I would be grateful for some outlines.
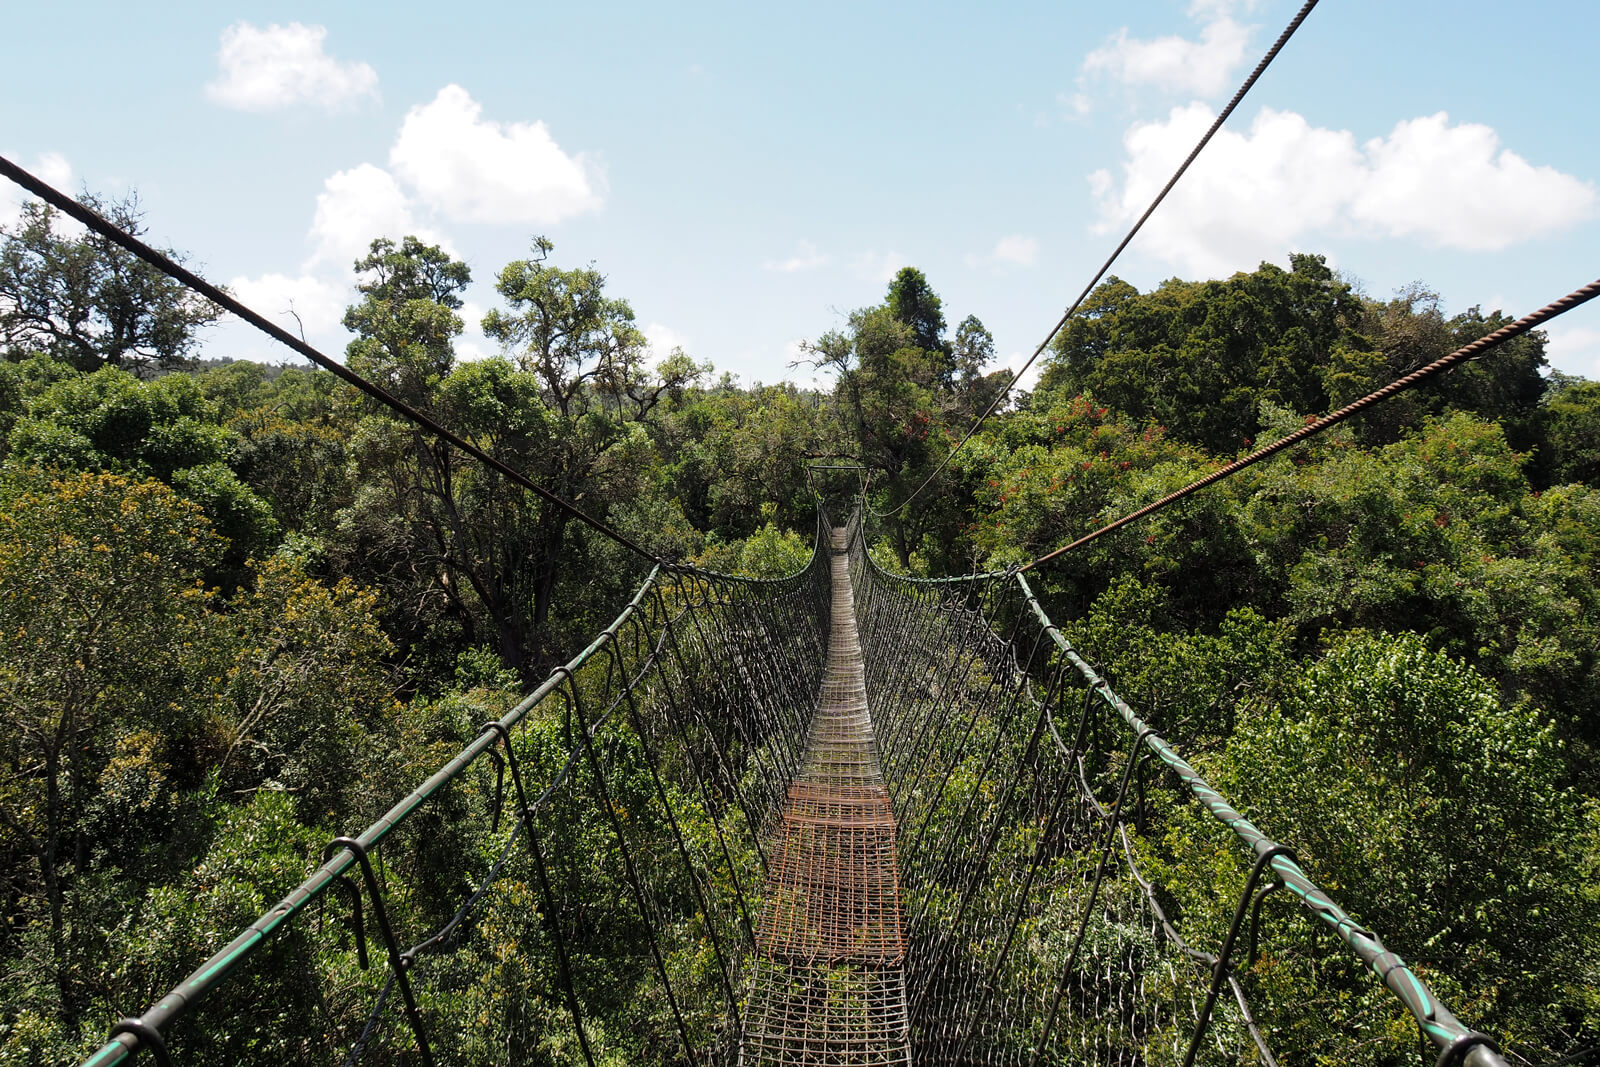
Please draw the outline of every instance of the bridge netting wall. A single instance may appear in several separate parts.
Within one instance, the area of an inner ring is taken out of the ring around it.
[[[1124,701],[1053,625],[1023,577],[1009,572],[933,581],[891,575],[873,562],[857,520],[852,522],[851,564],[869,697],[897,822],[908,940],[906,974],[912,1063],[934,1065],[1274,1064],[1296,1062],[1426,1062],[1503,1062],[1441,1004],[1407,965],[1314,884],[1287,848],[1271,840],[1234,809]],[[1290,1019],[1255,1018],[1251,997],[1310,959],[1344,973],[1340,990],[1306,986],[1306,998],[1344,997],[1353,984],[1370,1008],[1357,1028],[1307,1038]],[[1208,877],[1175,893],[1154,872],[1175,870],[1174,837],[1209,863]]]
[[[805,571],[784,580],[756,581],[685,568],[657,567],[621,614],[593,643],[505,716],[492,723],[411,722],[412,732],[477,736],[460,751],[440,741],[440,769],[358,836],[333,840],[308,878],[90,1057],[96,1067],[154,1055],[158,1062],[634,1064],[734,1061],[769,840],[789,784],[797,774],[821,679],[831,623],[828,553],[820,549]]]

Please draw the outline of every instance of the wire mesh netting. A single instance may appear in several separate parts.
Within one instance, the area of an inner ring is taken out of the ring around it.
[[[895,823],[879,764],[863,673],[848,566],[843,556],[834,556],[829,655],[801,772],[790,788],[774,844],[760,922],[740,1059],[745,1065],[871,1065],[908,1063],[903,933]],[[845,548],[845,530],[834,531],[834,547]]]
[[[1460,1024],[1403,962],[1310,882],[1288,849],[1268,839],[1237,812],[1127,706],[1050,622],[1020,574],[1000,573],[945,581],[887,575],[870,557],[854,523],[849,543],[868,697],[877,728],[883,771],[897,821],[907,941],[906,976],[912,1061],[921,1064],[1274,1064],[1274,1028],[1252,1017],[1250,992],[1296,965],[1308,939],[1258,936],[1291,925],[1262,908],[1273,894],[1303,902],[1321,934],[1314,959],[1325,979],[1342,967],[1348,983],[1376,995],[1362,1027],[1317,1045],[1291,1033],[1297,1057],[1342,1056],[1357,1048],[1372,1062],[1406,1062],[1417,1056],[1419,1032],[1454,1058],[1492,1054],[1490,1046]],[[1185,872],[1178,892],[1145,872]],[[1325,995],[1313,977],[1306,995]]]
[[[832,575],[825,546],[802,574],[760,582],[683,567],[657,567],[624,611],[592,644],[504,717],[480,727],[460,710],[408,727],[441,755],[439,769],[362,833],[330,842],[309,877],[139,1017],[126,1020],[88,1063],[117,1064],[142,1048],[189,1063],[238,1062],[726,1063],[735,1060],[763,881],[792,860],[789,847],[767,847],[801,760],[829,644]],[[464,733],[471,742],[458,751],[445,746]]]

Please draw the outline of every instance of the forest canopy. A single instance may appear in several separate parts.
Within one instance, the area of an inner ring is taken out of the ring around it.
[[[307,872],[325,841],[363,826],[613,619],[649,566],[319,371],[194,356],[214,310],[90,236],[64,236],[51,210],[30,205],[0,239],[0,905],[0,1064],[61,1063],[93,1049],[120,1015],[152,1000]],[[1350,424],[1042,569],[1035,583],[1052,616],[1141,713],[1374,925],[1452,995],[1457,1012],[1541,1063],[1600,1037],[1600,583],[1600,385],[1549,373],[1536,331]],[[1168,281],[1148,292],[1110,277],[1052,344],[1036,389],[1015,397],[953,458],[950,451],[1008,381],[978,316],[954,317],[921,270],[902,268],[883,297],[806,346],[830,386],[743,385],[680,350],[653,359],[630,306],[596,266],[562,266],[547,238],[498,272],[483,330],[501,349],[486,360],[458,358],[467,265],[415,237],[373,240],[345,317],[348,365],[664,558],[768,578],[803,567],[817,521],[808,464],[841,461],[865,468],[870,504],[886,512],[931,478],[917,500],[873,529],[888,568],[925,577],[1021,564],[1511,320],[1500,309],[1446,315],[1442,298],[1419,283],[1383,300],[1362,293],[1311,253],[1217,281]],[[1341,1023],[1305,1009],[1290,983],[1258,1015],[1281,1014],[1308,1049]],[[1162,863],[1175,874],[1204,864],[1203,832],[1174,819]],[[454,877],[413,856],[391,874],[422,897],[455,890]],[[226,1041],[195,1038],[195,1062],[232,1062]],[[234,1023],[269,1026],[273,1008],[240,1002]],[[819,483],[848,509],[854,476]],[[606,1009],[622,1014],[634,977],[621,976]],[[532,1062],[563,1062],[561,1049],[540,1046]]]

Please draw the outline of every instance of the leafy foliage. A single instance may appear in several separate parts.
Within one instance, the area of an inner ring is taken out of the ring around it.
[[[1494,685],[1470,667],[1433,650],[1421,636],[1355,630],[1340,634],[1322,656],[1299,667],[1240,721],[1226,752],[1215,761],[1213,784],[1281,839],[1294,842],[1302,865],[1322,884],[1359,907],[1358,916],[1445,994],[1453,1009],[1536,1059],[1565,1055],[1563,1033],[1594,1022],[1579,1011],[1593,982],[1593,906],[1571,875],[1582,811],[1576,793],[1562,786],[1563,755],[1553,727],[1527,704],[1506,705]],[[1283,918],[1262,968],[1320,975],[1314,999],[1273,1001],[1271,1016],[1306,1043],[1334,1050],[1360,1014],[1377,1008],[1395,1016],[1393,1005],[1374,1004],[1365,980],[1335,980],[1336,954],[1303,917]]]
[[[96,1042],[119,1014],[156,996],[306,874],[323,843],[384,811],[614,616],[647,566],[312,371],[230,363],[178,374],[215,310],[32,205],[0,250],[0,795],[0,1063],[63,1062]],[[1051,613],[1140,710],[1430,980],[1458,1013],[1535,1062],[1568,1054],[1600,1033],[1596,869],[1600,869],[1599,386],[1543,377],[1543,338],[1534,333],[1399,401],[1034,575]],[[1023,563],[1508,321],[1474,308],[1451,318],[1423,285],[1375,301],[1307,254],[1216,282],[1168,281],[1147,294],[1111,278],[1058,339],[1036,392],[999,411],[909,509],[892,510],[932,474],[1000,389],[992,335],[970,314],[948,335],[945,303],[914,267],[807,351],[833,387],[744,386],[679,352],[652,360],[631,309],[595,267],[557,267],[548,239],[500,272],[484,332],[503,347],[494,359],[457,360],[467,265],[414,237],[373,242],[350,310],[350,365],[665,557],[764,578],[794,573],[808,557],[814,514],[809,462],[860,463],[885,534],[873,557],[895,573],[937,574]],[[585,765],[573,777],[574,805],[542,826],[574,909],[562,915],[602,1062],[656,1062],[676,1041],[620,859]],[[520,852],[449,963],[461,1003],[428,1007],[466,1021],[440,1045],[461,1062],[570,1062],[577,1053],[534,871]],[[329,949],[288,934],[210,1009],[228,1025],[195,1024],[181,1037],[193,1063],[324,1057],[360,1027],[383,979],[353,964],[353,939]],[[655,900],[674,916],[696,915],[653,773],[708,887],[757,876],[754,851],[721,847],[761,817],[706,803],[688,766],[652,759],[664,725],[646,716],[607,731],[603,754]],[[1268,949],[1247,979],[1285,1060],[1346,1057],[1342,1028],[1379,1032],[1370,1063],[1412,1038],[1390,1000],[1324,936],[1276,911]],[[387,872],[398,923],[436,929],[504,843],[483,829],[495,786],[486,770],[395,841]],[[1158,809],[1140,859],[1171,888],[1185,928],[1220,937],[1219,890],[1242,887],[1242,862],[1203,820]],[[664,958],[689,989],[715,981],[708,929],[691,917],[674,925]],[[571,720],[539,715],[519,753],[527,773],[552,781],[572,748]],[[944,806],[983,802],[1001,785],[968,760],[953,766]],[[753,783],[776,757],[749,738],[742,773]],[[686,1007],[697,1035],[721,1025],[709,998]],[[997,854],[1028,856],[1038,828],[1019,825]],[[826,492],[855,491],[850,472],[817,478]],[[1057,964],[1043,935],[1028,951],[1037,966]],[[576,683],[595,700],[608,685],[598,673]]]
[[[95,232],[59,232],[60,214],[44,204],[27,201],[16,224],[0,228],[0,340],[13,356],[39,350],[84,372],[106,365],[132,370],[181,365],[194,346],[196,329],[218,319],[219,310],[178,283]],[[84,203],[136,237],[144,232],[136,198],[111,203],[86,195]]]

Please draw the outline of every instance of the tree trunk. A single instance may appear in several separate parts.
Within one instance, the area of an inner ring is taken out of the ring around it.
[[[544,544],[534,579],[534,603],[532,640],[533,650],[532,665],[544,666],[552,656],[547,627],[560,571],[560,563],[568,520],[564,513],[556,513],[551,517],[548,535],[543,540]]]

